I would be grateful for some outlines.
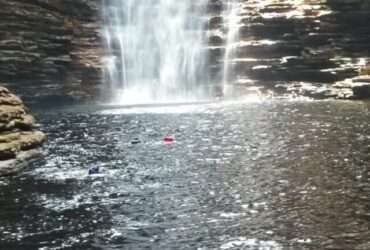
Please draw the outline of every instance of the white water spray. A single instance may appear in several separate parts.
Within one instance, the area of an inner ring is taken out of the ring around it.
[[[238,46],[239,39],[240,17],[240,4],[238,0],[228,0],[226,3],[226,7],[223,14],[225,21],[225,25],[227,30],[225,47],[225,51],[223,63],[223,80],[222,78],[223,86],[223,90],[226,95],[228,95],[228,85],[232,79],[231,80],[231,76],[235,73],[233,69],[234,69],[234,65],[232,61],[235,57],[236,50]]]
[[[207,0],[104,0],[103,16],[104,20],[104,34],[108,55],[105,61],[105,80],[109,85],[110,92],[114,97],[114,102],[124,104],[181,101],[194,101],[205,95],[202,86],[207,84],[208,77],[207,64],[207,56],[205,48],[206,39],[204,35],[206,8]]]

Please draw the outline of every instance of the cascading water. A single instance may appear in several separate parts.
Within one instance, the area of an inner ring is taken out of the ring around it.
[[[105,80],[109,85],[110,92],[114,94],[115,101],[123,104],[196,100],[205,96],[202,86],[207,85],[208,76],[207,69],[207,56],[205,48],[206,41],[204,33],[207,0],[104,0],[104,33],[108,55],[105,61]]]
[[[235,0],[229,0],[224,4],[226,4],[223,16],[225,20],[224,22],[227,30],[226,37],[225,50],[223,66],[223,80],[222,78],[223,92],[228,96],[228,86],[233,79],[230,77],[235,74],[234,69],[234,65],[232,61],[234,59],[239,40],[240,16],[239,17],[240,11],[240,5],[239,1]]]

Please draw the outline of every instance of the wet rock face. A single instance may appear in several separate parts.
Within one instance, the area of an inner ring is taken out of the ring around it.
[[[246,83],[259,86],[278,91],[282,88],[303,92],[319,98],[353,96],[332,88],[333,84],[358,76],[361,69],[369,63],[370,39],[370,5],[368,0],[282,0],[278,1],[268,0],[239,0],[238,18],[239,32],[235,47],[232,52],[232,57],[226,58],[226,63],[232,65],[233,73],[230,80],[232,84]],[[228,33],[227,18],[218,8],[212,8],[210,41],[213,43],[210,49],[212,67],[216,68],[215,73],[221,70],[225,61],[226,41]],[[226,5],[227,1],[215,0],[212,5],[218,6],[221,4]],[[298,85],[305,86],[305,90],[299,89]],[[308,84],[311,90],[306,92]]]
[[[35,124],[35,120],[31,115],[27,113],[25,107],[20,99],[16,96],[9,92],[9,90],[3,87],[0,87],[0,176],[15,174],[27,165],[28,162],[40,154],[40,148],[46,139],[46,135],[39,131],[34,130]]]
[[[26,98],[30,96],[55,96],[59,95],[86,96],[93,94],[94,88],[100,81],[100,60],[102,52],[99,35],[99,15],[98,10],[100,1],[96,0],[36,0],[32,1],[24,0],[0,0],[0,79],[9,84]]]
[[[227,46],[229,33],[228,18],[225,9],[231,0],[209,0],[207,13],[209,21],[207,28],[210,70],[212,81],[221,81],[225,63],[230,64],[228,82],[239,87],[253,87],[258,86],[278,92],[287,89],[323,97],[332,96],[340,98],[349,94],[332,89],[333,84],[358,76],[361,68],[366,67],[369,61],[370,41],[370,7],[369,0],[237,0],[239,10],[237,12],[238,38],[232,46],[232,52]],[[87,97],[95,96],[101,79],[102,59],[105,54],[101,37],[101,0],[0,0],[0,79],[8,83],[28,101],[36,96],[46,97],[55,102],[60,96]],[[303,91],[296,86],[306,86]],[[224,58],[227,50],[230,57]],[[315,92],[313,88],[318,88],[320,92]],[[307,93],[307,84],[311,85]],[[329,92],[321,88],[330,88]]]

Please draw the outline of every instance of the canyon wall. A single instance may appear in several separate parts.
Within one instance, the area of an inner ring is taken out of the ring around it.
[[[232,73],[229,81],[233,86],[245,88],[257,86],[277,92],[297,92],[315,97],[333,97],[346,98],[346,85],[341,83],[346,79],[354,79],[364,85],[369,79],[368,68],[370,41],[370,5],[367,0],[282,0],[278,1],[268,0],[240,0],[238,15],[239,21],[238,40],[233,48],[233,52],[226,62],[231,65]],[[104,54],[101,36],[101,0],[0,0],[0,83],[14,90],[27,101],[45,98],[56,103],[69,96],[75,99],[94,97],[98,91],[101,80],[101,59]],[[215,80],[220,80],[224,67],[228,28],[224,10],[228,0],[209,0],[208,16],[209,22],[207,29],[209,38],[208,43],[210,70]],[[358,80],[359,75],[366,80]]]
[[[26,101],[38,97],[44,97],[56,103],[61,97],[72,96],[76,98],[93,96],[100,79],[100,60],[102,53],[101,40],[99,36],[100,20],[99,10],[101,1],[95,0],[0,0],[0,83],[11,88],[24,97]]]
[[[370,42],[370,2],[366,0],[281,0],[277,1],[269,0],[240,0],[240,9],[238,13],[239,33],[239,38],[233,46],[233,57],[228,58],[227,62],[233,70],[233,77],[231,81],[234,86],[259,86],[281,92],[291,91],[310,96],[323,98],[328,97],[346,98],[352,96],[352,89],[354,85],[369,85],[368,69]],[[223,23],[222,11],[216,6],[222,6],[228,1],[214,0],[210,18],[211,29],[210,44],[211,63],[215,73],[222,71],[224,61],[225,47],[228,30]],[[344,79],[350,80],[353,78],[355,84],[342,84]]]

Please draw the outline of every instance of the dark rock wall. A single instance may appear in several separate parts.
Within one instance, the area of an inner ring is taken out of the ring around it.
[[[100,80],[100,60],[102,51],[101,40],[99,36],[100,23],[99,18],[100,1],[95,0],[0,0],[0,82],[15,90],[26,97],[51,97],[55,101],[57,96],[70,95],[77,97],[92,95],[96,86]]]
[[[232,82],[236,84],[245,83],[273,88],[277,85],[288,85],[300,82],[313,84],[317,86],[330,85],[339,81],[357,76],[368,62],[370,45],[370,0],[282,0],[278,1],[268,0],[240,0],[240,17],[239,43],[235,49],[231,64],[234,71]],[[212,29],[222,31],[214,34],[225,34],[211,37],[210,41],[213,42],[210,51],[213,60],[212,67],[218,72],[222,71],[225,37],[228,31],[218,8],[214,7],[212,13],[210,21]],[[227,2],[223,0],[212,1],[213,6],[221,6]]]

